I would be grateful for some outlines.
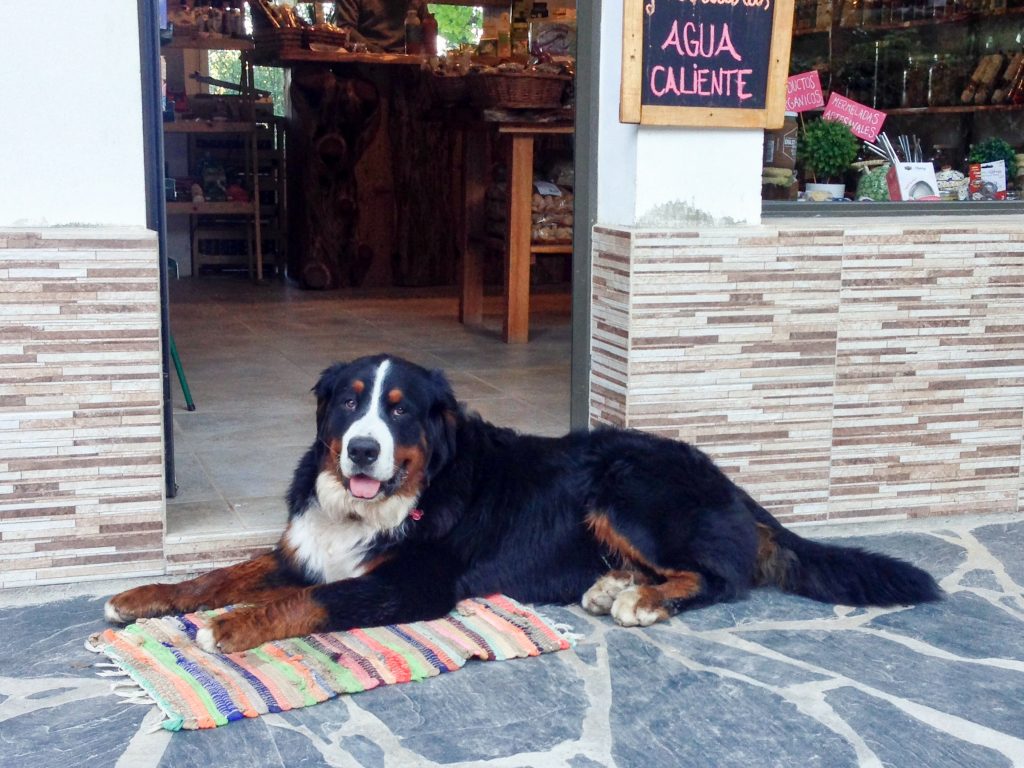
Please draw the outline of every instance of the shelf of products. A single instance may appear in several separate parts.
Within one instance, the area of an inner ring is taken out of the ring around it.
[[[164,133],[198,134],[203,133],[250,133],[256,130],[256,124],[252,122],[208,120],[194,119],[196,120],[181,119],[173,122],[165,122],[164,127]]]
[[[253,50],[254,46],[252,39],[225,37],[178,37],[172,38],[171,42],[163,46],[161,50],[228,50],[249,51]]]
[[[249,202],[218,201],[197,203],[184,201],[180,202],[171,201],[166,203],[166,210],[169,215],[183,214],[196,215],[251,215],[253,211],[253,203]]]
[[[915,147],[920,143],[922,160],[933,164],[943,194],[942,178],[958,180],[969,173],[969,164],[995,160],[979,157],[976,148],[996,139],[1007,142],[1005,192],[1012,199],[1024,180],[1015,176],[1024,147],[1024,3],[1001,0],[797,0],[790,67],[791,74],[817,70],[826,100],[832,92],[885,113],[883,130],[891,137],[906,135]],[[794,199],[795,186],[787,189],[766,151],[765,199]],[[853,197],[860,177],[856,171],[846,172],[847,197]],[[879,159],[862,151],[859,165],[866,173]],[[812,180],[812,174],[797,166],[802,180]],[[804,116],[805,122],[817,116],[812,112]]]
[[[177,174],[171,174],[166,192],[166,211],[169,216],[188,216],[192,274],[197,274],[206,266],[244,265],[256,281],[263,280],[265,251],[274,255],[274,267],[281,268],[284,256],[284,125],[273,114],[273,104],[260,102],[254,89],[252,56],[244,52],[253,46],[249,40],[222,37],[211,38],[183,37],[162,48],[163,55],[185,57],[190,50],[241,50],[241,78],[234,95],[195,93],[169,104],[168,114],[174,119],[164,122],[165,142],[185,142],[168,144],[167,155],[177,157]],[[200,83],[227,84],[198,78]]]

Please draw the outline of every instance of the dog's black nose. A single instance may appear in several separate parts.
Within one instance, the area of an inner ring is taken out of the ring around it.
[[[375,439],[367,437],[353,438],[349,443],[347,451],[348,455],[352,462],[358,466],[368,466],[376,461],[380,453],[380,445]]]

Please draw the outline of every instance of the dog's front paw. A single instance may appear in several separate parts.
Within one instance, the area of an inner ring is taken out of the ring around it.
[[[196,644],[208,653],[232,653],[251,649],[276,638],[267,636],[266,632],[261,629],[261,621],[259,617],[259,609],[251,608],[240,608],[213,618],[208,626],[199,630],[196,635]]]
[[[620,592],[615,598],[610,611],[612,618],[621,626],[627,627],[640,626],[648,626],[666,618],[669,613],[663,608],[661,598],[653,588],[641,586],[630,586]]]
[[[104,616],[108,622],[120,624],[131,623],[137,619],[168,615],[176,612],[175,599],[176,585],[164,584],[154,584],[135,588],[118,594],[108,600],[104,607]]]
[[[581,600],[581,606],[589,613],[596,615],[604,615],[609,613],[616,597],[625,589],[635,583],[633,574],[626,571],[614,571],[601,576],[584,594]]]

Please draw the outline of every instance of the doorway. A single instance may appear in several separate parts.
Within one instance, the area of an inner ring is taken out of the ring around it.
[[[231,273],[167,280],[167,331],[172,330],[197,410],[186,411],[181,386],[171,370],[168,454],[176,495],[168,500],[166,550],[170,572],[231,563],[275,542],[286,516],[283,500],[294,467],[313,438],[313,400],[309,391],[320,371],[334,361],[386,350],[446,371],[460,400],[490,420],[528,432],[555,435],[586,424],[589,365],[589,235],[591,199],[578,183],[572,293],[535,293],[532,302],[530,343],[510,346],[501,341],[502,296],[490,294],[485,298],[483,326],[474,329],[459,324],[456,287],[377,290],[304,291],[284,280],[258,285]],[[597,155],[586,148],[588,131],[576,135],[577,176],[589,189],[595,176],[586,160]],[[597,9],[579,8],[580,40],[597,39]],[[596,94],[596,75],[586,72],[586,46],[581,44],[577,92]],[[578,99],[577,114],[585,124],[596,118],[596,103]]]

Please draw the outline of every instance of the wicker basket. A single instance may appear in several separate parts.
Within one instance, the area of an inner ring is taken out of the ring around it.
[[[305,29],[303,38],[306,46],[313,50],[322,49],[335,49],[345,47],[349,39],[348,33],[344,31],[336,31],[320,29]]]
[[[496,73],[492,74],[481,74],[470,78],[470,91],[473,101],[481,106],[511,109],[530,109],[553,108],[560,106],[566,83],[572,79],[568,76],[543,73]]]
[[[273,28],[253,32],[254,53],[253,57],[255,62],[269,61],[281,56],[284,52],[303,48],[303,30],[296,28]]]
[[[434,75],[430,77],[431,89],[437,101],[443,104],[453,105],[466,102],[469,98],[469,91],[466,76],[448,76]]]

